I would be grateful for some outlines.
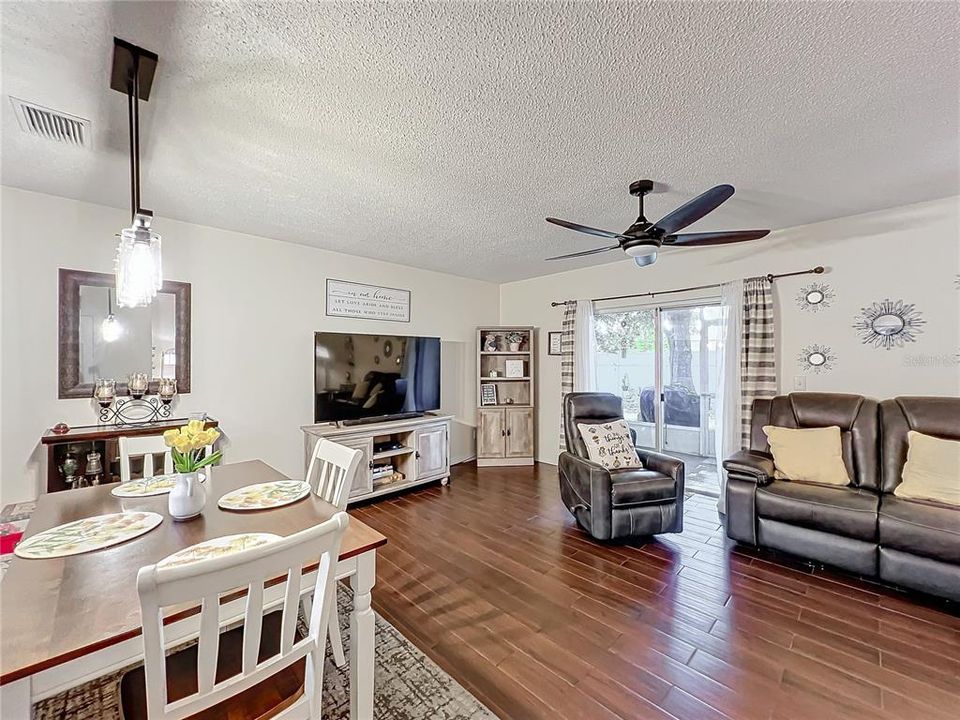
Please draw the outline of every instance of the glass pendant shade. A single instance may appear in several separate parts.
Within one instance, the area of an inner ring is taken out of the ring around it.
[[[161,249],[161,237],[150,229],[150,215],[137,213],[133,226],[122,230],[116,258],[116,281],[117,305],[121,307],[139,307],[149,305],[160,289],[162,282]]]
[[[109,314],[103,321],[101,325],[101,334],[104,341],[108,343],[116,341],[123,333],[123,328],[121,324],[113,314]]]

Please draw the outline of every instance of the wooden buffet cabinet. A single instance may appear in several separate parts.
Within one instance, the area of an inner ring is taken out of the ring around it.
[[[308,466],[315,446],[321,437],[361,451],[363,456],[355,481],[350,491],[349,502],[371,499],[389,493],[435,481],[447,484],[450,474],[450,428],[453,415],[437,415],[428,413],[419,418],[344,426],[333,423],[326,423],[302,426],[304,437],[304,473]],[[380,449],[385,445],[398,445],[390,449]],[[391,474],[380,474],[385,469]]]
[[[160,435],[166,430],[183,426],[189,422],[189,418],[176,418],[153,423],[138,425],[97,425],[72,427],[66,433],[56,433],[49,428],[39,440],[46,450],[46,489],[48,493],[69,489],[60,470],[62,464],[68,453],[72,453],[78,462],[78,476],[85,473],[87,453],[100,452],[103,471],[102,483],[120,482],[119,461],[119,437],[126,436]],[[131,460],[134,478],[142,471],[137,467],[141,460]],[[206,418],[205,428],[218,427],[218,420]]]

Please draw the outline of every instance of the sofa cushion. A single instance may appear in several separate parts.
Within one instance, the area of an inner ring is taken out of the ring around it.
[[[758,487],[756,493],[756,508],[758,516],[786,523],[863,540],[875,541],[877,536],[877,518],[879,497],[873,492],[852,487],[834,487],[778,480],[767,486]]]
[[[911,430],[908,434],[908,454],[903,470],[902,481],[893,492],[898,498],[931,500],[960,507],[960,441],[938,438]]]
[[[762,428],[767,437],[775,468],[775,478],[843,486],[851,484],[843,459],[842,450],[842,436],[839,426],[818,428],[793,429],[767,425]]]
[[[881,546],[888,547],[942,561],[960,564],[960,508],[919,501],[900,499],[890,495],[883,495],[879,516],[879,536]]]
[[[605,423],[579,423],[577,427],[586,449],[590,460],[599,464],[608,469],[623,468],[641,468],[642,464],[634,447],[629,427],[624,420],[620,419]]]
[[[620,508],[669,502],[677,498],[677,483],[675,479],[664,474],[649,470],[636,468],[632,469],[611,470],[610,474],[612,485],[612,507]]]

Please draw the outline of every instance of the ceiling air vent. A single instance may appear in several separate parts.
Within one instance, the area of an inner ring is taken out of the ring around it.
[[[59,142],[85,147],[89,145],[91,124],[89,120],[51,109],[10,96],[20,128],[25,132]]]

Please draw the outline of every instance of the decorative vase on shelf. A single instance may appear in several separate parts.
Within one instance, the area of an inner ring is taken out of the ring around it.
[[[168,498],[168,507],[171,517],[175,520],[186,520],[197,516],[202,512],[206,498],[206,493],[197,471],[218,461],[223,455],[219,450],[204,456],[208,447],[212,450],[213,443],[219,439],[220,434],[215,428],[205,429],[203,420],[196,419],[181,428],[169,430],[164,433],[164,440],[170,448],[174,466],[178,472],[176,483]]]
[[[524,340],[524,335],[518,332],[511,332],[506,334],[505,338],[510,352],[517,352],[519,351]]]
[[[200,472],[196,471],[176,474],[176,483],[168,496],[168,507],[170,515],[174,520],[181,521],[199,516],[205,506],[206,492],[200,480]]]

